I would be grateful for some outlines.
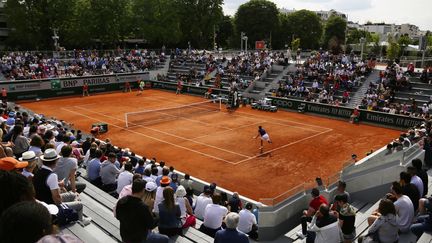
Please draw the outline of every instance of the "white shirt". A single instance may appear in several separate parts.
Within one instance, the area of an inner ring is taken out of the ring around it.
[[[246,234],[247,234],[252,230],[252,226],[257,224],[257,221],[255,216],[253,213],[246,209],[242,209],[239,213],[239,222],[237,228],[240,231]]]
[[[229,210],[225,207],[215,204],[208,204],[205,209],[204,216],[204,221],[203,223],[207,228],[216,229],[220,228],[222,225],[223,218],[227,215],[228,211]]]
[[[212,199],[209,197],[203,195],[199,195],[201,196],[198,196],[196,202],[194,211],[195,215],[198,219],[202,219],[204,218],[204,214],[206,207],[208,204],[212,204]]]
[[[58,178],[57,174],[53,173],[51,173],[48,177],[46,182],[50,190],[55,190],[59,188],[58,182]],[[53,170],[51,168],[44,165],[41,167],[44,168],[52,172]]]
[[[62,142],[61,142],[57,145],[56,150],[57,154],[60,154],[62,147],[66,145],[66,143]]]
[[[164,187],[159,186],[156,190],[156,194],[154,204],[153,212],[158,213],[159,211],[158,205],[163,201],[163,193]]]
[[[394,204],[396,209],[397,219],[398,226],[400,231],[405,232],[403,233],[408,232],[413,221],[414,215],[414,208],[412,203],[409,197],[405,195],[402,195]]]
[[[124,186],[132,184],[133,178],[133,174],[131,172],[127,171],[123,171],[123,172],[119,174],[117,181],[117,190],[116,190],[119,195]]]

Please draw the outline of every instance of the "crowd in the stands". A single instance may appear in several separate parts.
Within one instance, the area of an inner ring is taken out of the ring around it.
[[[414,98],[409,98],[409,100],[405,102],[396,101],[395,98],[397,92],[410,92],[412,88],[412,84],[410,82],[410,78],[416,75],[414,71],[414,66],[411,62],[407,67],[406,72],[397,62],[387,66],[385,70],[380,72],[379,79],[375,82],[371,83],[364,97],[359,105],[360,108],[376,111],[386,112],[392,114],[397,114],[418,117],[429,118],[429,110],[432,109],[432,98],[426,103],[421,104]],[[430,83],[432,78],[432,69],[425,68],[420,75],[420,81],[424,83]]]
[[[417,143],[426,151],[424,161],[417,159],[412,160],[409,166],[398,175],[399,180],[392,183],[389,192],[380,200],[378,208],[374,208],[372,214],[368,216],[367,221],[368,227],[364,233],[357,235],[359,231],[356,231],[356,208],[351,205],[350,195],[346,190],[346,182],[339,181],[334,198],[330,200],[324,197],[317,188],[312,189],[311,194],[312,198],[301,219],[302,230],[296,233],[301,239],[306,238],[306,242],[355,242],[382,242],[389,243],[398,242],[400,236],[412,233],[419,239],[424,232],[432,232],[432,197],[428,195],[428,178],[427,169],[432,167],[431,122],[427,121],[403,134],[399,138],[388,145],[386,155],[394,153]]]
[[[0,198],[0,238],[5,242],[42,242],[54,238],[59,242],[80,241],[69,235],[59,234],[60,228],[76,221],[85,227],[93,221],[87,215],[79,194],[86,190],[86,185],[80,177],[82,172],[86,180],[117,198],[118,202],[113,213],[120,222],[120,234],[124,242],[168,242],[169,237],[182,234],[184,229],[196,225],[197,218],[203,221],[199,230],[215,238],[215,242],[248,242],[249,238],[258,239],[257,214],[252,204],[248,203],[244,205],[237,193],[228,199],[227,193],[219,193],[215,183],[205,186],[202,192],[198,191],[194,181],[186,174],[182,180],[172,167],[167,167],[163,161],[156,163],[156,158],[148,159],[139,157],[127,149],[116,148],[109,140],[102,141],[89,137],[83,137],[82,133],[69,128],[69,124],[62,121],[48,119],[40,115],[31,115],[17,107],[8,107],[4,104],[0,111],[0,136],[3,141],[0,146],[0,187],[3,194],[9,196]],[[26,235],[18,232],[23,226],[26,230]],[[152,231],[157,226],[158,234]]]
[[[143,49],[135,49],[131,50],[117,50],[108,52],[90,51],[84,51],[80,50],[74,51],[69,57],[54,57],[41,53],[19,52],[10,52],[2,56],[0,60],[0,70],[6,80],[16,80],[39,79],[53,78],[74,77],[94,75],[100,75],[117,73],[140,72],[156,68],[159,65],[164,62],[165,58],[164,53],[158,54],[154,52]]]
[[[334,55],[328,52],[321,51],[313,54],[301,64],[299,64],[295,73],[290,73],[286,79],[280,81],[279,88],[274,91],[276,96],[281,97],[301,97],[307,101],[336,105],[348,103],[350,99],[350,93],[354,91],[355,87],[359,86],[363,80],[367,77],[374,65],[374,59],[364,60],[360,60],[356,55]],[[343,92],[341,97],[335,97],[338,91]],[[307,85],[311,83],[313,85]]]

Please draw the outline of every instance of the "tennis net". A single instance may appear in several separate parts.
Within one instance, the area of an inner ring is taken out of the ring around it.
[[[202,102],[165,108],[132,112],[125,113],[125,122],[126,128],[135,126],[150,125],[179,119],[192,117],[219,111],[221,110],[221,102],[220,98],[215,100],[210,100]]]

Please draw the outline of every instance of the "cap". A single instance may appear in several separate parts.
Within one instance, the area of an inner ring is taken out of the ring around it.
[[[147,181],[145,188],[146,191],[150,192],[154,191],[157,187],[156,183],[155,183],[152,181],[148,182]]]
[[[6,157],[0,159],[0,170],[11,171],[15,169],[20,169],[24,168],[28,166],[28,162],[24,161],[19,161],[12,157]]]
[[[160,181],[160,184],[163,185],[169,185],[171,183],[171,179],[167,176],[163,176]]]

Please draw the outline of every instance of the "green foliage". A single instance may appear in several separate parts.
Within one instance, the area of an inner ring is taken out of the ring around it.
[[[288,29],[289,36],[293,36],[293,38],[297,38],[301,39],[301,48],[308,49],[315,49],[319,47],[319,43],[323,32],[323,29],[320,18],[313,12],[306,10],[300,10],[287,15],[287,21],[284,27]]]
[[[344,44],[345,40],[345,33],[347,26],[347,21],[342,18],[336,15],[331,15],[329,19],[327,21],[324,28],[324,34],[323,45],[324,47],[328,47],[328,49],[333,51],[336,54],[340,52],[342,50],[341,45]]]
[[[391,41],[393,42],[389,42],[389,46],[387,48],[387,57],[389,60],[393,60],[399,57],[400,55],[401,50],[400,46],[397,42]]]
[[[225,48],[229,47],[231,41],[235,41],[231,39],[234,33],[234,25],[233,20],[234,19],[229,16],[224,16],[220,22],[218,24],[216,30],[216,42],[218,46],[218,48],[220,47]]]
[[[301,42],[300,38],[296,38],[294,39],[293,39],[291,43],[291,47],[292,51],[297,51],[299,49]]]
[[[403,35],[397,40],[399,41],[397,41],[400,46],[405,46],[405,47],[411,44],[412,43],[412,39],[407,35]]]
[[[255,43],[255,41],[267,40],[270,45],[273,45],[270,41],[274,33],[278,30],[279,22],[278,14],[279,12],[275,4],[272,2],[265,0],[252,0],[242,5],[241,4],[235,15],[235,23],[237,35],[240,36],[240,32],[245,32],[248,37],[248,43]]]
[[[356,44],[360,43],[360,38],[366,38],[366,42],[370,42],[377,43],[379,42],[379,35],[377,34],[368,32],[368,31],[356,29],[357,28],[351,28],[353,29],[348,29],[347,34],[347,44]]]

